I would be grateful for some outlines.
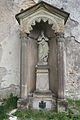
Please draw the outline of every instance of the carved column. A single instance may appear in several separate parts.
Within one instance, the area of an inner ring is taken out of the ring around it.
[[[64,97],[64,36],[61,32],[61,34],[57,34],[57,48],[58,46],[57,50],[58,48],[58,98],[63,99]]]
[[[65,83],[64,79],[65,73],[64,74],[65,69],[64,71],[65,68],[64,63],[65,63],[64,58],[64,49],[65,51],[64,46],[64,35],[62,32],[61,34],[57,34],[57,45],[58,49],[57,47],[58,51],[58,94],[57,105],[57,109],[59,112],[63,112],[66,111],[67,107],[67,103],[64,98],[64,87]]]
[[[27,100],[26,100],[28,95],[28,91],[27,87],[28,85],[26,80],[27,74],[26,75],[27,67],[25,67],[27,58],[26,54],[27,55],[26,53],[27,49],[27,44],[26,43],[27,39],[27,35],[26,34],[21,32],[21,36],[20,34],[21,39],[21,43],[20,56],[20,98],[17,102],[17,107],[20,108],[25,108],[23,107],[27,104]]]
[[[21,89],[20,90],[21,98],[25,98],[26,100],[27,96],[27,91],[28,93],[27,88],[27,84],[26,77],[27,77],[26,73],[27,67],[25,67],[27,60],[26,52],[27,50],[27,44],[26,43],[27,39],[27,35],[22,33],[21,36],[21,56],[20,61],[21,59],[20,65],[21,63],[20,72],[21,70],[20,75],[20,85]]]

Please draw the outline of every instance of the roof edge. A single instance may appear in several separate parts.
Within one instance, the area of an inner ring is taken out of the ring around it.
[[[65,19],[64,25],[66,23],[68,18],[70,14],[70,13],[67,12],[62,10],[63,9],[60,9],[49,4],[43,1],[40,2],[26,9],[15,15],[15,17],[20,25],[20,21],[19,16],[20,15],[25,12],[39,5],[40,4],[45,4],[52,8],[53,8],[67,15]]]

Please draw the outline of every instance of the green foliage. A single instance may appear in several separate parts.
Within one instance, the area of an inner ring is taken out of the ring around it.
[[[76,106],[80,113],[80,100],[75,100],[75,102]]]
[[[69,109],[71,107],[72,108],[73,107],[74,108],[80,112],[80,100],[76,100],[68,99]]]
[[[41,111],[31,110],[22,111],[18,111],[14,114],[19,118],[21,119],[19,120],[80,120],[80,114],[76,114],[74,110],[78,110],[79,112],[80,108],[80,100],[76,100],[68,99],[69,108],[67,112],[68,113],[58,113],[51,111],[39,110]]]
[[[17,111],[14,115],[18,117],[19,118],[21,119],[19,120],[80,120],[80,115],[75,115],[72,110],[70,110],[69,108],[68,113],[58,113],[51,111],[47,111],[43,110],[45,111],[41,110],[37,111],[35,110],[31,110],[21,111]]]
[[[8,118],[8,115],[6,113],[13,109],[17,107],[17,99],[18,99],[15,95],[14,97],[12,93],[9,98],[3,100],[4,102],[4,104],[0,106],[0,120],[3,120]]]
[[[5,99],[4,102],[5,102],[4,105],[4,109],[7,111],[13,109],[17,107],[17,101],[18,99],[15,95],[14,97],[12,93],[11,93],[9,98]]]
[[[68,97],[67,101],[68,99],[68,104],[71,105],[73,105],[75,101],[73,99],[69,99]]]
[[[68,109],[68,118],[69,118],[73,120],[72,118],[74,118],[74,112],[70,109]]]
[[[0,120],[3,120],[7,118],[8,117],[5,112],[4,107],[5,106],[0,106]]]
[[[17,111],[14,115],[18,117],[19,118],[21,119],[19,120],[80,120],[80,114],[76,114],[74,113],[74,109],[78,110],[80,113],[80,100],[76,100],[68,99],[69,108],[67,113],[58,113],[51,111],[41,110],[37,111],[39,110],[29,110]],[[9,118],[7,117],[9,117],[6,113],[13,109],[17,107],[17,100],[18,100],[16,96],[12,96],[14,95],[12,93],[9,98],[3,100],[4,104],[0,106],[0,120],[5,120]]]
[[[31,110],[22,111],[18,111],[14,114],[19,118],[21,119],[19,120],[80,120],[80,114],[75,114],[75,111],[74,113],[73,109],[78,110],[80,110],[80,100],[76,100],[68,99],[69,108],[67,112],[68,113],[58,113],[51,111],[39,110],[41,111]]]

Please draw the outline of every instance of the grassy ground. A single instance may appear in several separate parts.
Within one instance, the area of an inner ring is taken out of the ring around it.
[[[4,105],[3,103],[0,107],[0,120],[5,120],[9,118],[7,117],[9,117],[6,113],[13,109],[17,107],[17,100],[18,100],[16,96],[15,95],[14,97],[12,93],[9,98],[3,100]]]
[[[80,120],[80,100],[76,100],[68,99],[68,105],[69,105],[67,113],[57,113],[52,111],[38,110],[40,111],[32,110],[18,111],[15,113],[13,114],[19,118],[19,120]],[[3,102],[4,104],[0,106],[0,120],[8,120],[8,116],[9,117],[6,113],[7,113],[13,109],[17,107],[17,97],[16,97],[11,94],[9,98],[8,99],[4,99]]]
[[[80,100],[76,100],[68,99],[68,109],[67,113],[58,113],[51,111],[40,110],[40,111],[30,110],[26,111],[28,110],[24,111],[18,111],[14,114],[19,118],[21,119],[19,120],[80,120]]]
[[[38,111],[33,110],[23,111],[18,111],[13,115],[15,115],[19,118],[21,119],[19,120],[80,120],[80,114],[74,114],[74,112],[73,111],[69,109],[67,113],[58,113],[51,111],[40,110]]]

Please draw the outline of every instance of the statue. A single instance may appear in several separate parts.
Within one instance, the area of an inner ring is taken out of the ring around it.
[[[44,36],[44,32],[42,30],[41,34],[38,39],[38,65],[47,65],[48,63],[48,57],[49,49],[48,42],[48,38]]]

